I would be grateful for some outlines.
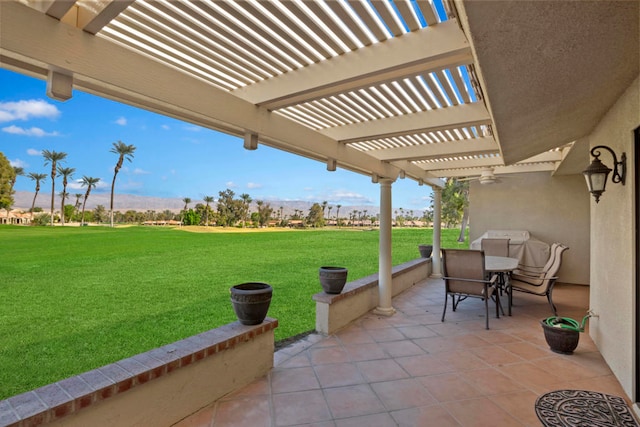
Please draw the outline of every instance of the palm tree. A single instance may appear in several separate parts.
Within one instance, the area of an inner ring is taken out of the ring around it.
[[[58,193],[58,194],[61,199],[62,199],[61,212],[61,216],[60,214],[61,220],[61,226],[64,226],[65,222],[64,217],[64,200],[70,195],[64,190]]]
[[[329,212],[328,216],[330,218],[328,218],[330,222],[331,216],[331,211],[333,207],[332,206],[328,206],[328,210]]]
[[[43,173],[42,174],[34,173],[33,172],[28,174],[29,178],[36,182],[34,198],[33,199],[32,205],[30,210],[31,214],[31,218],[33,219],[33,211],[35,207],[35,204],[36,198],[40,190],[40,184],[45,180],[47,175]]]
[[[327,201],[323,201],[321,205],[322,207],[323,217],[323,219],[325,215],[325,211],[328,203]]]
[[[55,179],[57,171],[57,163],[63,161],[66,157],[68,153],[45,150],[43,150],[42,154],[45,160],[44,165],[51,163],[51,173],[50,175],[52,180],[51,201],[51,224],[53,227],[54,218],[54,214],[55,188]]]
[[[16,180],[18,176],[23,176],[25,175],[24,170],[24,168],[16,166],[13,167],[14,173],[14,175],[10,183],[10,189],[9,194],[12,195],[14,194],[14,187]],[[7,207],[7,218],[9,218],[9,213],[11,209],[11,205]]]
[[[63,180],[63,189],[60,194],[61,198],[61,224],[63,227],[65,223],[64,212],[64,206],[65,200],[68,195],[66,191],[68,183],[68,179],[72,176],[75,171],[75,168],[63,167],[62,168],[59,164],[58,169],[58,173],[62,174]]]
[[[340,226],[339,217],[339,211],[342,206],[339,204],[336,205],[337,210],[336,215],[336,223],[339,227]]]
[[[181,200],[185,203],[185,204],[181,214],[181,226],[183,222],[184,215],[187,211],[188,207],[188,204],[192,202],[192,199],[188,197],[186,197]]]
[[[88,187],[84,195],[84,200],[82,206],[81,222],[81,226],[85,225],[84,224],[84,217],[86,202],[88,198],[92,188],[95,188],[100,180],[100,178],[89,177],[87,176],[83,176],[81,182],[81,187]]]
[[[113,204],[114,198],[114,191],[116,178],[118,173],[122,166],[125,159],[131,162],[134,156],[133,154],[137,148],[133,145],[128,145],[120,141],[114,142],[110,152],[119,155],[117,164],[114,169],[114,173],[111,187],[110,206],[110,224],[112,228],[114,225]]]
[[[214,197],[210,196],[206,196],[203,198],[203,202],[204,200],[206,204],[205,213],[206,217],[205,222],[205,226],[208,227],[209,223],[209,205],[215,201]]]
[[[76,193],[75,196],[76,200],[74,206],[74,215],[78,216],[77,215],[80,205],[82,199],[84,195],[80,193]]]
[[[244,193],[240,195],[240,197],[243,202],[243,210],[242,214],[243,224],[243,228],[247,227],[246,226],[246,220],[248,215],[249,207],[249,206],[252,201],[252,199],[249,194]]]
[[[187,211],[188,207],[188,204],[192,202],[192,199],[188,198],[190,197],[186,197],[181,200],[185,203],[185,205],[182,211]]]

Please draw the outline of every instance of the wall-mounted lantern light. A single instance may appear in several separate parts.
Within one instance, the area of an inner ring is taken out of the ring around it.
[[[609,174],[612,170],[600,161],[599,156],[601,155],[600,148],[610,152],[613,158],[614,166],[612,178],[612,182],[625,184],[626,168],[626,153],[622,153],[620,162],[618,162],[617,157],[613,150],[606,146],[596,146],[591,149],[590,153],[594,158],[588,168],[583,171],[589,191],[594,197],[597,204],[600,197],[605,190],[607,179]]]

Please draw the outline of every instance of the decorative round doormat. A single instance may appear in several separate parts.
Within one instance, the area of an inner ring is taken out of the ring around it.
[[[579,390],[558,390],[543,395],[538,398],[535,405],[536,414],[545,427],[635,427],[639,427],[632,413],[623,398],[591,391]]]

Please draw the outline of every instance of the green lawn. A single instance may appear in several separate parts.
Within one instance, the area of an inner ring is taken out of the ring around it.
[[[268,316],[279,319],[275,338],[279,340],[313,329],[315,324],[315,307],[311,297],[321,290],[317,276],[318,266],[339,265],[349,268],[349,281],[377,272],[378,268],[378,231],[331,230],[247,233],[192,233],[177,229],[146,227],[112,228],[104,227],[28,227],[0,226],[0,302],[0,399],[26,391],[234,321],[235,317],[229,298],[229,286],[246,281],[262,281],[273,285],[274,293]],[[432,229],[395,229],[393,233],[393,265],[419,257],[417,244],[432,242]],[[468,247],[468,241],[463,244],[456,243],[459,230],[443,230],[443,247]]]

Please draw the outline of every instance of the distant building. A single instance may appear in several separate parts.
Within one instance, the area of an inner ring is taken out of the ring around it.
[[[26,213],[16,209],[12,210],[7,213],[7,209],[0,209],[0,224],[25,225],[30,225],[32,217],[32,213]]]

